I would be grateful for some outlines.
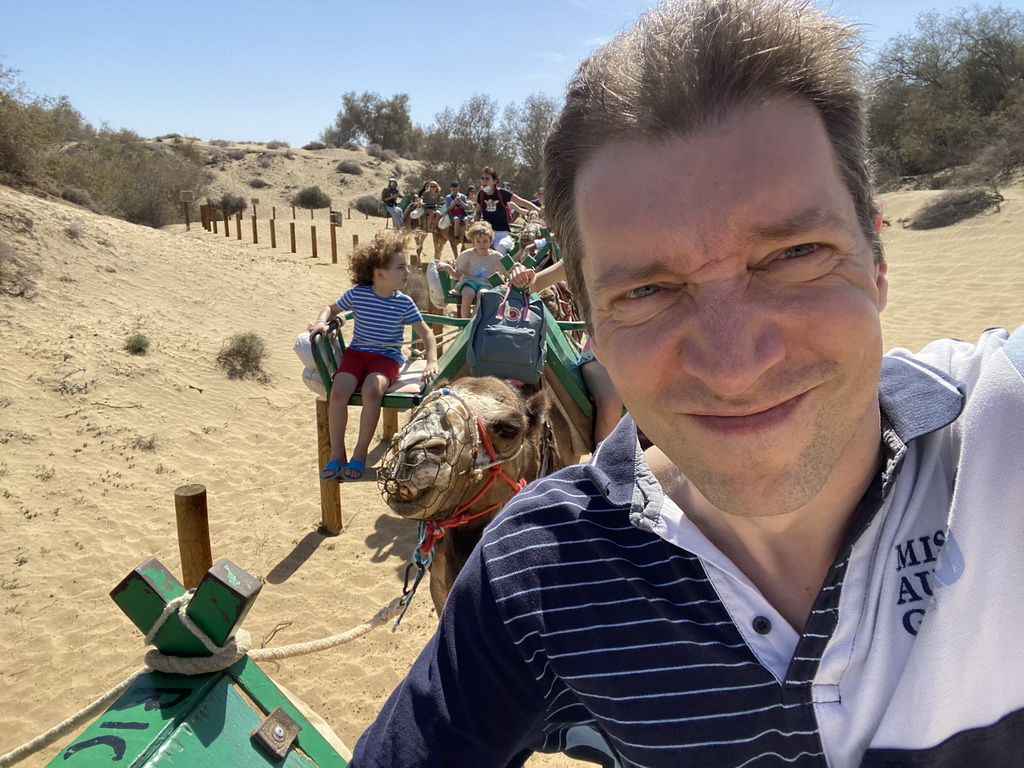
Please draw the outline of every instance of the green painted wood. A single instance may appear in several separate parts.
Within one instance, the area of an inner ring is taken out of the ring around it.
[[[190,677],[151,672],[139,676],[126,691],[71,744],[48,764],[48,768],[59,766],[70,768],[96,768],[113,765],[143,766],[217,683],[225,677],[225,672]]]
[[[111,591],[110,596],[126,615],[144,634],[148,634],[168,603],[184,594],[185,588],[158,559],[150,558],[132,571]],[[204,645],[181,622],[177,614],[171,614],[153,639],[154,646],[164,654],[180,656],[210,656]]]
[[[222,558],[215,563],[202,579],[186,609],[187,616],[218,646],[222,646],[235,634],[257,597],[262,587],[262,583],[226,558]]]
[[[345,768],[347,763],[295,706],[277,687],[261,668],[248,657],[243,657],[227,671],[246,694],[266,713],[279,706],[302,726],[302,731],[298,734],[297,742],[303,751],[313,759],[319,768]]]
[[[283,761],[278,761],[250,738],[250,733],[259,726],[263,718],[235,688],[230,678],[224,676],[211,689],[145,764],[146,768],[224,768],[236,766],[250,768],[261,766],[281,766],[285,768],[316,768],[316,762],[292,748]]]

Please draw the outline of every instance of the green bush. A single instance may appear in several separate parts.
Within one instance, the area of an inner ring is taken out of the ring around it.
[[[150,346],[150,340],[143,334],[137,333],[128,337],[123,347],[129,354],[138,356],[147,354]]]
[[[326,144],[318,141],[314,141],[307,144],[303,146],[303,149],[313,151],[326,149]]]
[[[1000,203],[1005,199],[994,189],[975,188],[966,190],[956,190],[945,193],[923,207],[911,217],[909,229],[922,230],[933,229],[951,225],[993,209],[998,211]]]
[[[248,183],[251,188],[260,189],[265,188],[271,186],[270,183],[261,178],[252,178]]]
[[[267,143],[266,146],[269,149],[289,148],[290,146],[288,142],[278,140],[274,140]]]
[[[253,331],[234,335],[231,339],[225,341],[220,352],[217,357],[217,364],[227,375],[229,379],[238,379],[253,378],[264,383],[269,382],[269,376],[262,367],[263,360],[266,350],[265,342]]]
[[[298,207],[310,209],[327,208],[331,207],[331,200],[330,196],[323,192],[318,185],[301,189],[292,199],[292,204]]]

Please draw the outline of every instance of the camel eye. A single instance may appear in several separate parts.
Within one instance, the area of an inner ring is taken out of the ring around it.
[[[509,420],[500,420],[490,424],[492,433],[497,439],[506,440],[512,440],[518,436],[521,431],[522,425],[516,422]]]

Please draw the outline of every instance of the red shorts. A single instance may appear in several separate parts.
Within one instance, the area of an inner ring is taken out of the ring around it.
[[[346,348],[335,375],[342,372],[348,373],[354,377],[358,384],[362,384],[369,373],[379,373],[385,376],[390,384],[395,382],[398,378],[400,373],[400,366],[398,362],[389,357],[376,353],[360,351]]]

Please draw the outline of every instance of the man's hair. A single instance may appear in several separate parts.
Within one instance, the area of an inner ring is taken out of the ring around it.
[[[481,220],[473,223],[466,231],[467,236],[472,240],[476,234],[481,233],[486,234],[489,238],[493,239],[494,235],[494,231],[492,225],[488,222]]]
[[[683,0],[662,4],[641,17],[632,29],[622,32],[581,64],[567,87],[566,101],[545,143],[545,212],[564,253],[568,282],[588,322],[591,310],[582,275],[582,248],[574,186],[580,170],[605,143],[625,139],[660,140],[711,131],[738,108],[776,98],[802,98],[817,108],[836,156],[840,175],[852,197],[863,231],[879,259],[882,247],[872,224],[876,215],[868,155],[866,105],[860,81],[859,35],[854,27],[829,17],[805,0]]]
[[[385,270],[390,267],[392,258],[396,253],[403,252],[408,248],[410,235],[406,230],[382,230],[377,233],[371,243],[359,246],[350,258],[349,271],[350,277],[354,285],[367,286],[372,286],[374,277],[374,270],[379,269]]]
[[[486,165],[481,172],[481,176],[488,175],[492,177],[496,186],[500,183],[500,179],[497,172],[492,168]]]

